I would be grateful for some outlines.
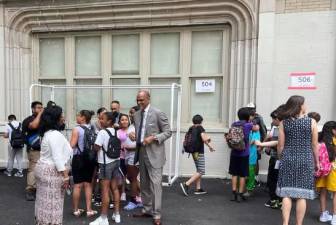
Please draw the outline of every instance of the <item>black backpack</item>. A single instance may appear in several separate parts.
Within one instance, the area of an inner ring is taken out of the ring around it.
[[[90,128],[90,129],[85,126],[80,126],[84,131],[84,138],[83,136],[84,142],[83,148],[82,150],[77,146],[81,153],[81,156],[82,154],[84,160],[88,162],[92,162],[96,161],[97,155],[96,151],[94,150],[94,146],[96,138],[96,134],[93,128]]]
[[[8,123],[8,124],[12,130],[10,138],[11,139],[10,142],[11,147],[15,149],[19,148],[23,148],[25,143],[25,137],[21,129],[21,123],[18,124],[20,125],[16,128],[10,123]]]
[[[190,127],[188,131],[185,135],[183,143],[184,152],[189,153],[193,153],[197,151],[196,141],[197,135],[197,129],[194,129],[194,127]]]
[[[109,139],[107,150],[106,148],[105,150],[103,146],[102,149],[104,153],[104,164],[105,162],[105,155],[112,159],[116,159],[120,157],[121,147],[121,143],[118,137],[115,129],[114,137],[108,129],[105,129],[105,130],[108,134],[110,138]]]

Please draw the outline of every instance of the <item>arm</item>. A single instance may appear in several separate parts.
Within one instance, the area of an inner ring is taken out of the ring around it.
[[[202,140],[204,144],[208,146],[208,147],[211,152],[215,151],[214,147],[210,144],[211,140],[211,138],[204,132],[202,132],[201,135]]]
[[[312,147],[314,155],[315,163],[315,168],[318,169],[319,169],[320,165],[319,164],[319,157],[318,140],[318,130],[316,122],[313,118],[312,120]]]
[[[28,128],[31,129],[38,129],[40,123],[42,112],[43,114],[43,110],[41,110],[36,117],[30,124],[29,122]]]
[[[255,143],[257,146],[264,147],[274,147],[278,145],[278,141],[271,141],[265,142],[255,141]]]
[[[78,142],[79,134],[76,128],[73,128],[71,135],[70,144],[71,147],[74,148],[76,147]]]
[[[62,172],[62,173],[66,171],[65,162],[63,156],[65,144],[65,140],[61,133],[58,132],[58,131],[54,131],[56,132],[53,132],[53,137],[50,137],[48,141],[49,148],[51,152],[52,159],[55,165],[58,172]]]
[[[96,144],[94,146],[94,150],[98,152],[101,148],[101,146]]]
[[[285,135],[284,131],[283,122],[280,122],[279,129],[278,143],[277,147],[278,155],[281,156],[284,146],[285,140]],[[281,158],[280,156],[279,158]]]
[[[159,144],[163,143],[164,141],[171,137],[172,133],[168,120],[168,117],[162,112],[158,112],[159,114],[158,122],[159,124],[159,128],[161,132],[162,133],[158,133],[160,134],[155,135],[155,139],[157,140]]]

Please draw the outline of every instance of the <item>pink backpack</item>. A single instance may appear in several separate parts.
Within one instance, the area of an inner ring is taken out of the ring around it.
[[[323,143],[323,142],[319,144],[319,155],[320,169],[314,173],[316,177],[321,177],[326,176],[330,173],[332,165],[329,160],[329,157],[327,149],[325,143]]]

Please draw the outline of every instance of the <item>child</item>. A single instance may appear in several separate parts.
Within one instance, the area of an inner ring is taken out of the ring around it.
[[[110,197],[109,194],[111,189],[113,195],[114,205],[114,212],[112,218],[116,223],[120,223],[121,219],[119,211],[120,201],[120,197],[118,187],[118,179],[120,176],[119,168],[120,162],[120,158],[114,159],[109,158],[103,151],[102,148],[106,150],[108,149],[108,146],[110,137],[108,131],[113,135],[117,135],[113,126],[115,119],[115,115],[111,112],[106,112],[103,116],[102,124],[105,129],[99,131],[95,144],[95,148],[98,152],[98,160],[100,173],[99,174],[99,179],[101,180],[102,200],[101,215],[94,221],[89,224],[92,225],[109,225],[108,218],[107,219],[108,213]]]
[[[12,172],[15,158],[17,160],[17,164],[18,170],[14,175],[16,177],[23,177],[22,169],[23,153],[23,145],[18,147],[16,146],[12,146],[11,138],[13,130],[16,129],[22,134],[21,123],[17,121],[16,120],[16,116],[14,115],[9,115],[8,118],[8,124],[6,124],[6,131],[4,136],[5,138],[9,138],[8,149],[8,159],[7,168],[4,173],[8,176],[12,176]],[[22,143],[24,140],[22,135],[22,137]]]
[[[330,121],[325,123],[319,136],[320,147],[324,145],[327,149],[329,160],[332,164],[331,170],[327,176],[322,176],[316,179],[316,187],[320,194],[320,212],[321,212],[319,220],[322,222],[327,222],[331,221],[331,225],[336,225],[336,175],[335,154],[336,146],[334,142],[336,135],[336,121]],[[333,193],[333,215],[330,215],[326,209],[327,193],[328,191]],[[322,163],[319,164],[322,166]]]
[[[196,168],[196,172],[187,182],[181,183],[180,182],[180,186],[185,196],[189,196],[189,188],[192,183],[196,182],[196,191],[193,193],[198,195],[202,194],[206,194],[207,192],[202,189],[201,186],[201,178],[205,173],[205,167],[204,148],[204,144],[206,144],[211,152],[215,151],[211,144],[210,143],[211,139],[207,136],[204,129],[201,124],[203,120],[202,116],[198,115],[195,115],[192,120],[193,124],[194,125],[190,127],[188,132],[192,132],[192,137],[196,138],[191,140],[196,143],[194,145],[196,149],[194,153],[192,153],[192,155]]]
[[[255,186],[255,174],[258,157],[258,151],[257,146],[255,142],[260,141],[260,136],[259,127],[257,124],[256,127],[257,130],[252,130],[249,135],[250,150],[249,161],[249,174],[248,181],[246,187],[247,191],[244,195],[245,197],[249,197],[252,191],[254,190]]]

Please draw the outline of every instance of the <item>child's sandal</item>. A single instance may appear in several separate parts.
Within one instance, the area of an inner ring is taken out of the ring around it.
[[[94,216],[98,214],[98,212],[94,210],[90,210],[92,211],[87,211],[86,214],[87,217],[90,217]]]
[[[82,215],[84,211],[83,209],[79,209],[73,212],[74,217],[75,216],[78,217]]]

